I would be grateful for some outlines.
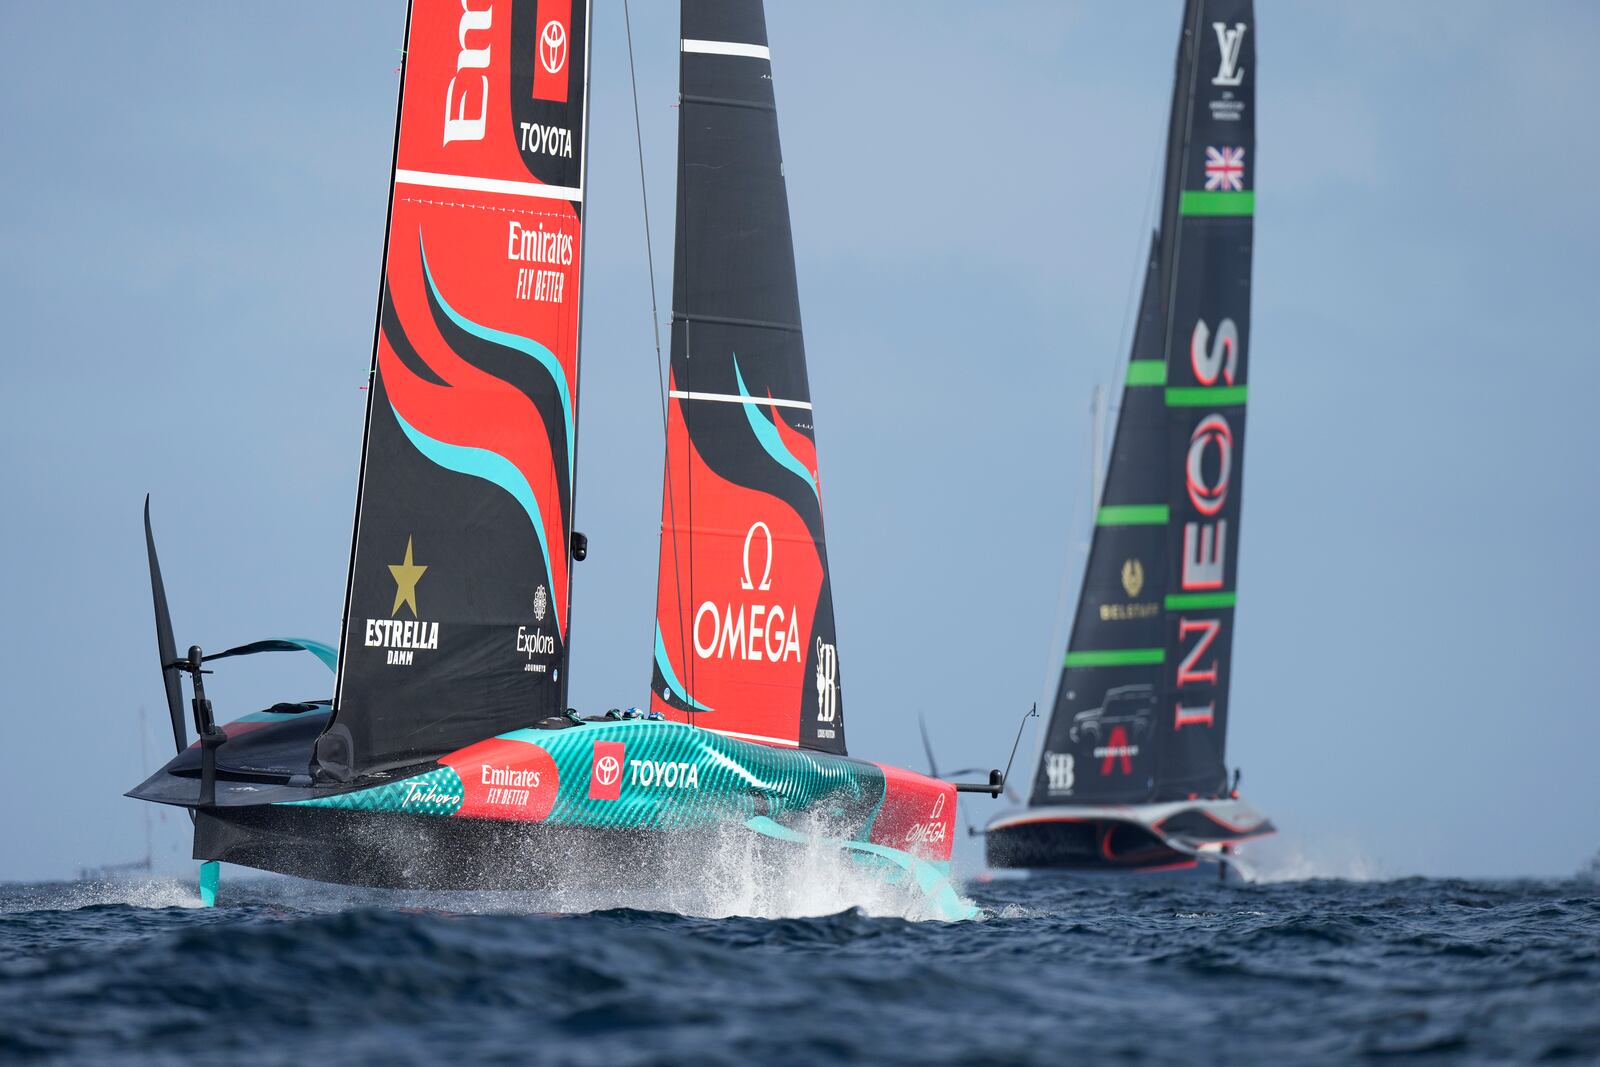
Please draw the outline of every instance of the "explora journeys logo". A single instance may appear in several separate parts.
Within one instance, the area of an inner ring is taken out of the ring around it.
[[[803,662],[796,609],[793,605],[725,602],[721,605],[709,600],[699,605],[694,617],[693,640],[696,655],[703,659],[737,659],[749,661]],[[758,521],[748,529],[743,545],[741,590],[757,593],[771,591],[773,566],[773,537],[766,522]],[[761,562],[758,581],[752,561]]]
[[[519,625],[516,636],[516,651],[526,657],[523,670],[529,673],[546,673],[550,664],[542,662],[534,662],[535,656],[546,657],[554,655],[556,651],[556,637],[544,632],[541,625],[533,628]],[[548,609],[548,594],[545,586],[541,583],[536,590],[533,601],[534,618],[537,623],[542,623],[546,617]]]

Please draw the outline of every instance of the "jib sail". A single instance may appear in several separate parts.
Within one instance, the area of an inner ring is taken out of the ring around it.
[[[581,270],[588,15],[586,0],[415,0],[409,17],[382,288],[334,715],[316,750],[320,772],[342,779],[423,760],[563,710],[566,662]]]
[[[1254,189],[1254,21],[1251,0],[1192,0],[1186,5],[1168,143],[1160,235],[1154,240],[1114,443],[1073,630],[1031,798],[1033,804],[1161,801],[1220,795],[1227,787],[1224,761],[1242,494]]]
[[[812,406],[808,386],[789,215],[764,14],[759,0],[685,0],[681,8],[679,153],[667,448],[651,705],[665,715],[740,737],[843,753],[845,741],[839,665],[825,542]]]

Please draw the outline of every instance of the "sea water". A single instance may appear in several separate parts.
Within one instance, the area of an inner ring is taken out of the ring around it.
[[[1294,1063],[1377,1059],[1448,1063],[1600,1060],[1600,887],[1593,881],[1313,880],[1230,886],[1203,881],[1008,879],[968,884],[983,918],[959,923],[915,920],[915,902],[850,884],[847,871],[818,871],[811,887],[754,888],[721,871],[716,893],[672,893],[652,908],[648,893],[556,902],[513,894],[409,894],[362,891],[273,878],[240,878],[229,868],[219,908],[201,909],[192,885],[176,881],[0,885],[0,1061],[102,1064],[705,1064],[930,1063],[1067,1065],[1115,1062]]]

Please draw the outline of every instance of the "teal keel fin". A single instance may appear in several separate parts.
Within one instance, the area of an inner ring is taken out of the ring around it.
[[[794,844],[820,843],[871,858],[901,871],[910,876],[921,891],[934,905],[941,919],[950,922],[976,919],[980,914],[979,909],[961,899],[947,875],[932,863],[900,850],[868,842],[827,839],[814,839],[777,823],[767,816],[757,816],[745,821],[746,828],[772,839]]]
[[[200,867],[199,876],[199,891],[202,907],[215,907],[220,878],[220,863],[214,860],[203,862]]]

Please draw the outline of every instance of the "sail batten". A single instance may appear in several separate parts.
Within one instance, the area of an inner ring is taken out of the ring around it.
[[[1226,789],[1225,743],[1238,558],[1245,414],[1248,404],[1249,298],[1255,186],[1253,6],[1249,0],[1188,0],[1179,44],[1158,232],[1153,235],[1119,416],[1076,615],[1029,803],[1050,806],[1142,803],[1221,795]]]
[[[563,709],[570,610],[570,541],[576,440],[579,313],[581,300],[588,10],[583,0],[514,0],[478,8],[439,0],[414,0],[409,17],[384,267],[334,711],[316,749],[316,772],[341,781],[422,762],[509,729],[530,725]]]

